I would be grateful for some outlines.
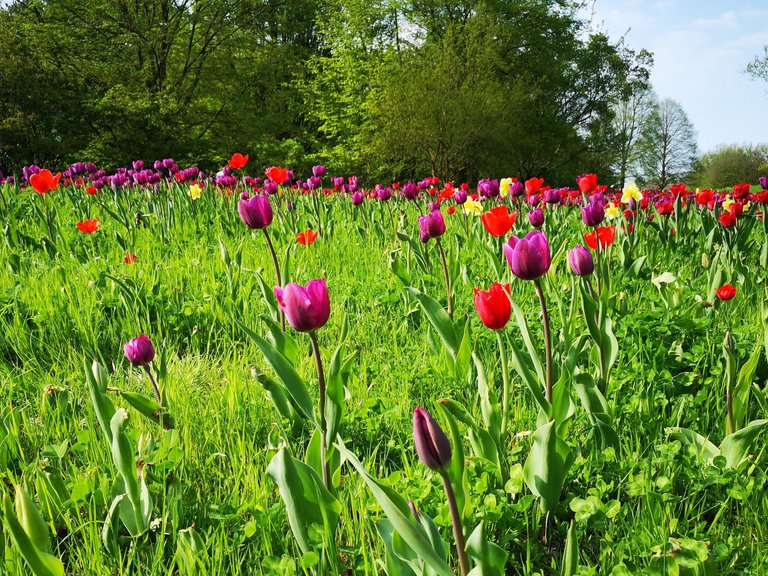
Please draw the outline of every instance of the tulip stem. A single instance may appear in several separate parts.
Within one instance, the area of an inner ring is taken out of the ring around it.
[[[153,389],[154,395],[158,405],[163,406],[163,402],[157,383],[150,370],[148,365],[145,364],[143,367],[147,375]]]
[[[444,251],[439,238],[436,238],[437,246],[441,259],[443,268],[445,285],[446,286],[447,306],[447,311],[450,319],[453,320],[453,307],[451,295],[450,277],[446,259]]]
[[[266,226],[263,230],[266,240],[269,249],[272,257],[275,269],[278,287],[279,285],[282,289],[282,283],[278,260],[276,253]],[[285,315],[281,307],[280,309],[280,315],[281,329],[285,332]]]
[[[502,390],[502,412],[501,433],[504,437],[507,427],[508,406],[509,394],[509,382],[507,370],[507,357],[502,335],[500,330],[496,330],[496,335],[499,349],[501,366],[503,387]]]
[[[321,437],[320,438],[320,448],[323,485],[330,490],[330,477],[328,467],[326,460],[326,419],[325,415],[326,395],[326,386],[321,356],[319,347],[315,331],[311,331],[309,334],[315,358],[318,377],[318,382],[320,401],[320,411],[319,420]]]
[[[601,261],[601,247],[599,233],[597,228],[595,228],[596,252],[596,273],[595,278],[598,298],[600,297],[601,291],[601,278],[602,274]]]
[[[540,279],[535,279],[534,283],[541,307],[542,313],[545,343],[546,371],[545,397],[548,403],[552,403],[552,360],[551,337],[551,332],[549,318],[545,299]]]
[[[465,539],[460,515],[454,492],[447,472],[443,470],[441,474],[447,501],[452,521],[454,537],[456,544],[458,557],[462,575],[467,576],[470,570],[469,560],[466,553],[465,546]]]

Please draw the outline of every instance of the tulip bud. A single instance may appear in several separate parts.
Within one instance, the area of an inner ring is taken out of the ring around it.
[[[256,195],[248,199],[241,199],[238,203],[238,213],[245,224],[252,229],[263,229],[270,225],[273,219],[273,213],[270,201],[267,196]]]
[[[48,527],[34,503],[34,502],[26,492],[21,485],[16,485],[16,491],[15,510],[17,519],[32,543],[38,550],[49,553],[51,552],[50,531]]]
[[[571,270],[576,276],[588,276],[592,274],[594,270],[594,262],[590,251],[581,245],[579,245],[570,250],[568,258]]]
[[[426,243],[431,239],[440,237],[444,234],[446,229],[444,220],[441,212],[439,210],[431,212],[430,214],[417,217],[418,219],[420,230],[420,238],[421,242]]]
[[[598,226],[603,221],[605,214],[603,202],[590,202],[582,208],[582,217],[584,222],[587,226],[594,227]]]
[[[544,216],[543,212],[541,208],[537,208],[532,210],[528,213],[528,218],[530,225],[536,228],[540,228],[544,222]]]
[[[131,364],[135,366],[141,366],[151,363],[155,356],[155,349],[150,339],[145,334],[141,334],[139,337],[135,338],[124,344],[124,354]]]
[[[512,235],[503,248],[505,256],[512,271],[516,276],[524,280],[534,280],[542,276],[549,270],[551,262],[551,253],[547,239],[543,232],[535,230],[530,232],[522,239]]]
[[[417,453],[423,464],[434,471],[444,471],[450,462],[452,454],[450,443],[444,432],[427,411],[418,406],[413,413],[413,429],[414,441]]]
[[[313,176],[318,177],[316,178],[321,178],[324,176],[325,172],[325,166],[323,165],[316,165],[312,167]]]

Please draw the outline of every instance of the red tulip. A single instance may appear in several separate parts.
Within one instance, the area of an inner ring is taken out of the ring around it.
[[[136,254],[131,252],[127,252],[124,258],[124,262],[127,264],[133,264],[137,259],[137,258]]]
[[[737,291],[735,287],[731,284],[727,284],[715,290],[717,297],[721,300],[725,301],[733,299],[736,295]]]
[[[544,178],[534,178],[536,177],[530,179],[525,182],[525,189],[527,194],[532,194],[536,192],[540,189],[544,182]]]
[[[578,186],[581,193],[588,194],[594,191],[597,187],[597,174],[586,174],[578,179]]]
[[[502,285],[495,281],[486,292],[478,288],[474,288],[474,304],[481,320],[485,326],[494,330],[500,330],[505,326],[511,315],[511,304],[508,296],[509,290],[509,285]]]
[[[721,223],[723,227],[728,228],[735,226],[737,217],[734,213],[730,212],[725,212],[720,215],[718,219],[720,223]]]
[[[710,189],[706,189],[699,191],[696,195],[696,202],[700,205],[709,205],[714,199],[714,192]]]
[[[485,228],[492,236],[497,237],[506,235],[514,225],[517,215],[517,210],[510,212],[506,206],[499,206],[481,215],[481,220]]]
[[[241,169],[245,167],[249,160],[249,155],[244,155],[240,153],[234,153],[231,158],[228,162],[229,167],[236,170]]]
[[[309,229],[304,232],[297,234],[297,241],[300,245],[304,246],[308,246],[312,244],[316,240],[318,233]]]
[[[97,194],[97,188],[94,186],[90,186],[86,188],[86,193],[90,195],[94,195]]]
[[[455,206],[449,206],[447,210],[447,213],[450,215],[454,214],[456,211],[456,210]]]
[[[58,187],[59,181],[62,175],[60,171],[54,176],[49,169],[42,169],[39,173],[31,175],[29,179],[29,183],[36,192],[42,195],[54,190]]]
[[[601,249],[609,246],[614,242],[616,229],[615,226],[604,226],[585,234],[584,233],[584,238],[588,246],[593,250],[597,250],[597,241],[599,240]]]
[[[91,219],[93,220],[88,220],[77,222],[77,228],[83,233],[91,234],[98,230],[100,223],[98,219]]]
[[[278,184],[283,184],[287,180],[288,174],[288,170],[281,167],[276,167],[274,166],[267,169],[265,173],[268,178]]]

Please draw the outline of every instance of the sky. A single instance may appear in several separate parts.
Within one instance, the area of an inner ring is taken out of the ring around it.
[[[699,152],[706,153],[726,144],[768,144],[768,82],[754,79],[744,72],[748,63],[764,52],[763,46],[768,44],[768,0],[595,0],[583,15],[592,21],[592,29],[605,32],[614,40],[624,36],[627,45],[636,50],[644,48],[652,52],[655,60],[651,75],[652,86],[660,98],[672,98],[681,104],[698,133]]]

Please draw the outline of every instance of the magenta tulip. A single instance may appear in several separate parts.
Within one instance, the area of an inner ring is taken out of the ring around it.
[[[307,283],[306,287],[290,282],[283,288],[276,286],[273,291],[289,324],[296,330],[300,332],[310,332],[318,329],[325,325],[330,315],[330,305],[327,287],[325,279],[314,279]]]
[[[529,232],[523,239],[512,235],[503,248],[505,256],[512,271],[516,276],[524,280],[534,280],[545,274],[549,269],[551,262],[550,248],[545,234],[537,230]]]

